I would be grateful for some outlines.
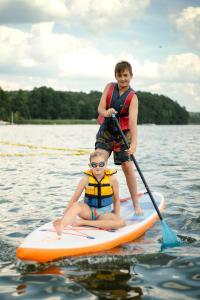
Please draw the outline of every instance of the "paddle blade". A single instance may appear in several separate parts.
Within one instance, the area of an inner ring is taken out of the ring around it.
[[[168,226],[164,220],[161,220],[162,230],[162,235],[163,239],[161,247],[161,251],[162,250],[169,247],[176,247],[181,245],[182,244],[180,240],[176,235]]]

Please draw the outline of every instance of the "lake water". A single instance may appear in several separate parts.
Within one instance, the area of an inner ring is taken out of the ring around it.
[[[37,227],[61,215],[66,204],[70,198],[83,170],[87,169],[88,153],[93,147],[98,125],[42,125],[27,125],[21,126],[11,125],[9,126],[0,126],[0,209],[1,213],[0,228],[0,299],[46,299],[50,300],[69,299],[200,299],[200,184],[200,126],[138,126],[139,138],[136,158],[151,189],[162,192],[166,200],[166,208],[163,214],[165,220],[170,228],[186,242],[180,247],[167,249],[161,252],[160,247],[162,235],[161,226],[159,222],[140,239],[107,252],[64,260],[42,265],[27,265],[18,261],[15,256],[15,250],[24,237]],[[119,167],[117,167],[121,195],[128,193],[124,177]],[[141,181],[137,175],[139,190],[145,190]],[[111,158],[108,164],[114,166]]]

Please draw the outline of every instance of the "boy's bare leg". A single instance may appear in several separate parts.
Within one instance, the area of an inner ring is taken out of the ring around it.
[[[122,169],[125,175],[128,188],[132,199],[135,212],[135,214],[139,215],[143,213],[140,207],[139,206],[138,196],[137,189],[137,183],[135,174],[133,169],[133,165],[131,161],[127,161],[127,162],[122,163]]]

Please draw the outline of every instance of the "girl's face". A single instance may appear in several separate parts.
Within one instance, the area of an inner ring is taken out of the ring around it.
[[[95,175],[93,176],[98,175],[103,175],[106,168],[106,162],[104,157],[103,156],[99,156],[99,157],[92,158],[92,159],[89,165],[91,169],[93,174]]]
[[[125,69],[125,70],[119,73],[115,73],[117,74],[115,76],[118,83],[119,89],[124,89],[129,87],[131,79],[132,79],[132,75],[130,73],[128,69]]]

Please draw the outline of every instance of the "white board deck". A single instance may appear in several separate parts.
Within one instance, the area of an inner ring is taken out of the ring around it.
[[[61,238],[58,237],[54,228],[52,222],[47,223],[35,230],[26,237],[17,249],[16,254],[18,258],[25,261],[42,262],[46,262],[65,257],[72,256],[82,255],[90,253],[94,253],[99,251],[111,249],[119,245],[136,239],[147,231],[155,223],[158,218],[157,214],[148,193],[142,193],[139,199],[141,210],[142,208],[144,214],[140,216],[135,216],[131,199],[127,197],[128,198],[121,199],[121,217],[126,221],[126,226],[115,231],[105,230],[93,227],[83,226],[77,227],[67,226],[64,230]],[[161,193],[154,192],[153,195],[157,205],[162,212],[164,205],[164,199]]]

